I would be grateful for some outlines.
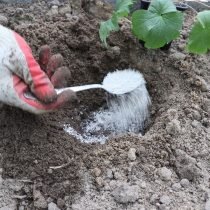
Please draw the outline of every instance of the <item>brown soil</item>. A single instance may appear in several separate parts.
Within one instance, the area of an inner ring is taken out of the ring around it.
[[[118,33],[113,33],[109,39],[110,49],[103,48],[98,37],[99,19],[90,14],[82,13],[70,18],[61,13],[55,16],[46,15],[49,9],[46,3],[42,2],[40,6],[37,2],[29,7],[23,5],[23,15],[17,16],[16,7],[1,5],[1,13],[9,18],[8,26],[18,32],[27,40],[35,55],[41,45],[46,44],[50,45],[54,53],[60,53],[64,56],[65,62],[72,74],[72,78],[69,82],[69,86],[100,82],[106,73],[114,69],[136,68],[144,74],[152,100],[150,125],[146,129],[146,134],[142,137],[136,134],[118,136],[109,140],[105,145],[80,143],[78,140],[64,132],[63,125],[69,123],[79,131],[81,122],[87,118],[88,114],[102,106],[105,102],[105,95],[103,91],[90,91],[78,94],[80,102],[77,106],[71,106],[57,112],[41,116],[36,116],[8,106],[2,106],[0,113],[0,144],[1,164],[4,178],[27,179],[31,180],[34,188],[39,189],[46,199],[51,197],[55,203],[60,198],[66,200],[66,206],[70,209],[96,209],[88,195],[85,189],[90,185],[90,194],[95,197],[94,202],[101,207],[97,209],[139,209],[144,207],[148,209],[155,209],[162,205],[162,209],[202,209],[206,202],[209,176],[208,171],[210,130],[209,113],[210,93],[207,85],[210,81],[208,56],[196,56],[188,54],[184,51],[184,45],[192,19],[192,13],[187,15],[181,38],[173,42],[169,51],[151,50],[144,49],[132,36],[129,31],[129,24],[125,22]],[[123,205],[115,202],[112,198],[112,180],[139,186],[144,181],[147,185],[146,189],[141,189],[140,199],[132,204]],[[172,178],[166,183],[161,180],[158,174],[158,169],[165,166],[172,171]],[[180,182],[185,177],[191,182],[190,189],[183,189],[179,192],[173,191],[172,184]],[[158,199],[164,194],[170,195],[171,203],[165,207]],[[129,148],[136,148],[136,160],[132,162],[128,157]],[[101,183],[92,173],[97,168],[101,169]],[[68,163],[64,168],[51,170],[50,166],[57,166]],[[112,170],[113,178],[106,178],[107,170]],[[98,197],[98,193],[110,201],[104,202]],[[119,46],[121,55],[116,54],[114,46]],[[30,201],[31,192],[24,191]],[[33,202],[29,202],[28,208],[32,209]],[[151,200],[152,195],[156,195],[157,199]],[[109,191],[104,187],[109,186]]]

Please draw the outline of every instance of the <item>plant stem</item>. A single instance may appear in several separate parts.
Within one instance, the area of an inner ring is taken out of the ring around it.
[[[187,4],[188,7],[195,13],[196,13],[197,16],[198,12],[191,6]]]

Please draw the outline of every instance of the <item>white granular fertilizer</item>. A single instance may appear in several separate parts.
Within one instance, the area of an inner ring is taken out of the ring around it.
[[[104,89],[113,94],[122,94],[129,93],[137,88],[142,84],[145,83],[143,76],[138,72],[131,69],[125,69],[127,70],[120,71],[118,70],[114,72],[108,74],[104,79],[102,85],[104,88]]]
[[[65,125],[65,131],[79,140],[83,142],[89,143],[96,142],[104,143],[109,137],[111,135],[121,134],[130,132],[137,133],[142,133],[144,129],[145,122],[149,117],[149,107],[151,103],[149,95],[145,85],[146,83],[142,75],[140,74],[142,76],[138,77],[138,81],[140,78],[140,84],[134,91],[125,94],[112,96],[108,97],[107,101],[108,109],[100,110],[91,114],[93,115],[81,125],[83,130],[83,134],[80,134],[76,131],[69,125]],[[114,84],[121,78],[115,78],[112,83],[109,83],[109,85],[113,84],[113,90],[117,85]],[[129,88],[134,84],[124,82],[124,89]],[[136,77],[133,78],[135,81]]]

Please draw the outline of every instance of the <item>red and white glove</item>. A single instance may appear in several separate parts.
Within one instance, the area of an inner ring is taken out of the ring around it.
[[[66,79],[70,76],[70,73],[66,67],[62,67],[63,57],[59,54],[51,56],[50,48],[47,46],[43,46],[40,51],[39,60],[39,65],[36,61],[33,56],[30,48],[22,37],[13,31],[0,25],[0,102],[13,106],[18,107],[24,110],[37,114],[53,111],[64,106],[69,102],[75,101],[76,97],[75,93],[70,90],[65,91],[58,95],[53,87],[58,88],[66,84]],[[28,92],[32,93],[33,97],[28,97]]]

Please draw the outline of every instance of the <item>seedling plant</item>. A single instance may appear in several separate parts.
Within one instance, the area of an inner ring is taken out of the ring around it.
[[[106,47],[108,47],[107,40],[111,32],[120,30],[119,23],[120,19],[131,16],[132,31],[133,35],[137,38],[145,43],[144,46],[149,49],[155,49],[160,48],[164,46],[179,37],[182,27],[184,19],[184,13],[177,10],[175,5],[172,0],[152,0],[147,10],[142,9],[131,12],[132,7],[137,0],[117,0],[116,5],[111,18],[109,20],[101,22],[99,31],[99,35],[101,40]],[[200,54],[207,53],[210,48],[210,11],[207,10],[197,13],[196,18],[193,25],[188,38],[186,49],[191,53],[195,53]]]

